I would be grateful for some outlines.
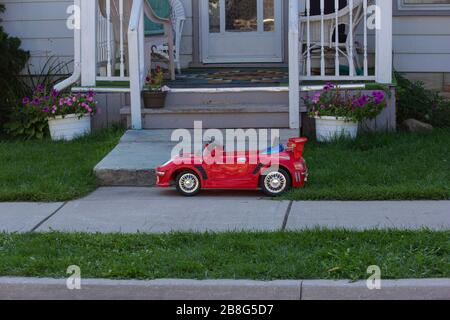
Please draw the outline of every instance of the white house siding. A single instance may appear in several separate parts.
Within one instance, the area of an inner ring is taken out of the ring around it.
[[[30,52],[32,57],[30,62],[35,70],[40,70],[41,67],[50,56],[56,56],[61,61],[71,61],[73,58],[73,31],[66,28],[66,21],[68,17],[66,11],[68,7],[73,4],[73,1],[68,1],[48,0],[44,1],[36,0],[23,1],[17,0],[2,0],[1,2],[5,5],[6,11],[1,17],[3,21],[2,23],[5,29],[10,35],[18,37],[22,40],[22,47]]]
[[[393,32],[394,52],[394,65],[396,69],[402,72],[450,72],[450,16],[399,16],[394,18]]]
[[[428,88],[438,90],[442,90],[444,86],[450,85],[450,16],[398,16],[394,17],[393,26],[394,66],[397,71],[404,73],[409,79],[423,81]]]

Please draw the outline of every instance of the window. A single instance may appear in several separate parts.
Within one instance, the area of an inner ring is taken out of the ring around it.
[[[416,11],[421,11],[423,10],[427,11],[431,11],[438,10],[436,11],[445,10],[450,10],[450,0],[398,0],[398,9],[401,11],[405,10]]]

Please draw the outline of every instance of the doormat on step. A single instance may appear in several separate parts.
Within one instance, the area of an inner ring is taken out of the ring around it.
[[[289,77],[288,70],[283,68],[271,69],[244,68],[242,69],[191,69],[183,70],[181,75],[178,74],[175,81],[168,81],[167,86],[174,88],[205,87],[255,87],[278,86],[287,86],[289,82]]]

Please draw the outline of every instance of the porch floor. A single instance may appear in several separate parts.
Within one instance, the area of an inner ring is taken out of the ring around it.
[[[210,67],[212,68],[200,67],[183,69],[181,74],[176,74],[176,80],[165,80],[163,84],[172,89],[216,89],[239,88],[289,88],[289,69],[286,67],[237,67],[225,66],[223,67]],[[104,90],[114,91],[129,90],[130,85],[129,81],[97,81],[94,89],[100,92]],[[343,85],[363,84],[369,89],[379,89],[381,86],[374,81],[366,80],[339,80],[332,83]],[[301,91],[311,86],[323,86],[328,81],[319,80],[300,81]],[[76,87],[75,92],[86,88]],[[345,76],[345,69],[340,73]]]

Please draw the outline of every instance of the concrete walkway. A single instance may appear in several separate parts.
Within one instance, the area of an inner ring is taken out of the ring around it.
[[[56,231],[105,232],[124,232],[129,233],[142,232],[161,233],[173,231],[261,231],[300,230],[318,227],[350,229],[354,230],[377,229],[404,229],[415,230],[426,228],[433,230],[450,230],[450,201],[345,202],[323,201],[315,202],[303,201],[299,202],[281,201],[263,198],[259,192],[228,192],[224,191],[204,192],[196,198],[185,198],[180,196],[173,190],[166,190],[154,188],[139,188],[117,187],[99,189],[84,199],[62,203],[41,204],[29,203],[0,203],[0,232]]]
[[[124,135],[116,147],[94,168],[94,172],[100,185],[105,186],[155,186],[156,182],[156,178],[154,169],[166,162],[171,158],[172,148],[179,143],[170,140],[173,130],[137,130],[139,131],[128,130]],[[298,130],[280,129],[279,132],[281,142],[286,142],[289,138],[299,136]],[[271,129],[268,129],[268,140],[271,136]],[[244,145],[248,145],[242,139],[238,142],[244,142]],[[225,138],[225,130],[221,130]],[[267,145],[271,145],[271,141],[267,141]],[[193,138],[193,131],[189,130]],[[193,152],[194,149],[185,151]]]

